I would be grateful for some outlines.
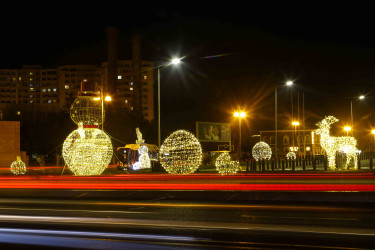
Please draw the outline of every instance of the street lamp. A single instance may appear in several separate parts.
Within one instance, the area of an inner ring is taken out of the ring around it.
[[[101,101],[101,105],[102,109],[101,107],[102,125],[101,123],[102,127],[102,130],[104,130],[104,101],[108,102],[112,100],[111,98],[112,97],[108,95],[104,97],[104,93],[102,92],[104,92],[102,87],[98,86],[98,87],[100,90],[100,97],[94,97],[93,100],[96,101]]]
[[[238,117],[239,123],[239,136],[238,151],[239,159],[240,161],[241,151],[241,119],[245,117],[246,117],[246,113],[242,111],[236,111],[235,113],[234,111],[234,116],[237,117]]]
[[[181,61],[181,59],[177,58],[173,58],[169,63],[161,65],[157,67],[158,71],[157,70],[158,74],[158,146],[160,149],[161,143],[161,134],[160,117],[160,82],[160,68],[165,66],[172,65],[176,65],[180,63]]]
[[[293,121],[292,124],[294,127],[293,142],[293,150],[295,150],[295,141],[296,127],[299,126],[299,122],[297,121]]]
[[[351,127],[347,126],[343,128],[345,129],[344,130],[347,132],[347,136],[348,136],[348,132],[351,131]]]
[[[277,145],[278,147],[277,140],[277,88],[283,86],[291,86],[293,85],[293,81],[288,81],[284,84],[286,85],[279,85],[275,87],[275,161],[277,158]]]
[[[353,100],[351,100],[351,127],[354,128],[353,121],[353,104],[352,106]],[[355,99],[360,100],[366,99],[365,98],[365,96],[363,95],[361,95]],[[352,135],[353,137],[353,133],[352,131]]]
[[[375,150],[375,129],[370,132],[374,135],[374,152]]]

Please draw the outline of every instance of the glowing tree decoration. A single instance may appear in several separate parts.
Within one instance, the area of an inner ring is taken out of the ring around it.
[[[240,170],[239,162],[237,161],[232,161],[230,156],[228,152],[224,152],[218,156],[215,162],[215,165],[218,172],[223,175],[234,174],[236,174],[238,170]]]
[[[13,162],[12,163],[10,167],[11,172],[16,175],[25,174],[26,170],[26,165],[21,159],[18,155],[17,157],[17,160]]]
[[[351,159],[353,160],[354,164],[354,169],[357,169],[357,156],[356,152],[357,150],[356,146],[357,142],[355,138],[350,136],[334,137],[330,136],[329,131],[330,127],[333,123],[338,122],[338,119],[333,116],[328,116],[321,121],[316,124],[319,128],[315,132],[320,135],[320,143],[321,147],[325,150],[328,158],[328,166],[331,170],[335,170],[336,166],[335,162],[336,160],[336,152],[341,152],[346,154],[346,158],[345,169],[347,169]]]
[[[259,142],[255,144],[252,150],[252,154],[254,158],[256,161],[261,160],[270,159],[272,154],[272,151],[270,147],[267,143],[263,142]]]
[[[293,152],[289,152],[286,156],[286,157],[289,161],[289,159],[295,160],[296,158],[296,154]]]
[[[99,175],[103,172],[110,162],[112,157],[113,151],[111,141],[108,135],[104,131],[99,129],[98,126],[102,121],[102,107],[101,103],[94,100],[98,96],[94,91],[94,85],[89,82],[81,82],[81,90],[78,94],[78,96],[71,106],[70,113],[72,120],[79,125],[78,129],[74,130],[66,139],[63,144],[63,150],[62,154],[66,164],[75,175]]]
[[[63,147],[63,156],[66,164],[75,175],[100,175],[110,163],[113,153],[111,141],[108,135],[103,131],[97,128],[84,128],[80,123],[80,127],[71,133],[64,142]]]
[[[160,149],[160,155],[161,163],[164,169],[168,172],[172,174],[188,174],[192,173],[197,170],[201,163],[202,159],[202,150],[201,146],[199,142],[194,135],[189,132],[182,130],[178,130],[171,134],[164,142]]]

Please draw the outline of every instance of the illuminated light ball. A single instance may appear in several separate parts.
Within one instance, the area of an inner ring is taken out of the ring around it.
[[[13,162],[12,163],[10,167],[11,172],[16,175],[25,174],[26,172],[26,164],[18,157],[17,156],[17,160]]]
[[[74,123],[78,125],[81,121],[82,122],[87,125],[98,125],[102,123],[102,104],[100,100],[99,101],[95,100],[93,96],[78,96],[72,104],[70,108],[70,116]]]
[[[296,154],[293,152],[289,152],[286,156],[287,159],[290,160],[288,159],[295,160],[296,158]]]
[[[133,165],[133,169],[136,170],[140,169],[151,168],[151,164],[150,159],[148,154],[148,150],[147,146],[142,145],[138,150],[139,156],[139,160],[134,164]]]
[[[239,162],[237,161],[232,161],[230,156],[228,152],[224,152],[218,156],[215,162],[215,165],[218,172],[223,175],[234,174],[236,174],[239,169],[240,169]]]
[[[109,164],[111,160],[113,152],[111,141],[108,135],[102,130],[95,128],[84,128],[80,127],[72,132],[63,143],[63,157],[66,164],[74,174],[79,176],[100,175],[106,168]]]
[[[174,174],[189,174],[195,172],[201,164],[202,160],[202,149],[200,144],[196,137],[191,133],[184,130],[178,130],[173,133],[165,140],[160,149],[160,154],[161,164],[165,170],[169,173]]]
[[[259,142],[255,144],[252,150],[252,153],[253,157],[256,161],[261,160],[270,159],[272,154],[272,151],[270,147],[267,143],[263,142]]]

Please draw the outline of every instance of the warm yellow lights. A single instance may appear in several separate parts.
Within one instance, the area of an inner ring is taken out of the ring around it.
[[[12,163],[10,167],[11,172],[16,175],[25,174],[26,170],[26,165],[21,159],[18,155],[17,157],[17,160],[13,162]]]
[[[375,129],[370,132],[375,135]]]
[[[299,148],[297,147],[289,147],[289,150],[292,152],[297,152]]]
[[[234,174],[236,174],[238,170],[240,170],[239,162],[237,161],[232,161],[230,156],[228,152],[224,152],[218,156],[215,162],[215,165],[218,172],[223,175]]]
[[[294,126],[299,126],[299,122],[297,121],[293,121],[292,124]]]
[[[107,101],[107,102],[112,100],[111,97],[112,96],[106,96],[104,100]]]
[[[286,85],[289,86],[293,85],[293,81],[288,81],[287,80]]]
[[[364,95],[360,95],[358,98],[361,100],[365,99],[365,96]]]
[[[324,118],[321,122],[317,123],[318,128],[315,132],[320,135],[320,143],[321,147],[325,150],[328,158],[328,167],[332,170],[336,170],[336,153],[339,152],[346,154],[346,158],[345,169],[348,169],[348,166],[352,158],[354,165],[354,169],[357,169],[357,153],[356,155],[357,150],[356,146],[357,142],[354,137],[347,136],[339,137],[334,137],[329,135],[330,126],[334,123],[338,121],[338,119],[332,116],[329,116]]]
[[[345,129],[344,130],[348,132],[349,131],[351,131],[351,127],[347,126],[343,128]]]
[[[270,147],[267,143],[263,142],[259,142],[255,144],[252,150],[252,153],[253,157],[256,161],[260,160],[264,160],[268,159],[268,161],[271,157],[272,153],[272,151]]]
[[[193,134],[184,130],[178,130],[173,133],[165,140],[160,149],[160,156],[161,164],[166,171],[172,174],[188,174],[192,173],[197,170],[201,163],[202,159],[202,149],[200,144]]]
[[[237,117],[243,118],[246,117],[246,113],[242,111],[236,111],[235,113],[234,111],[234,116]]]
[[[286,156],[287,159],[295,160],[296,158],[296,154],[293,152],[289,152]]]
[[[97,128],[83,128],[83,124],[80,124],[78,129],[74,130],[63,143],[63,157],[66,164],[75,175],[83,176],[92,175],[100,175],[110,163],[113,153],[111,141],[108,135],[103,131]]]

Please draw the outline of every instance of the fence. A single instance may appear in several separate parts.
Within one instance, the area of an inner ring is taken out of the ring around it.
[[[289,159],[279,158],[276,160],[273,158],[269,160],[261,160],[257,161],[254,159],[250,159],[246,160],[246,172],[267,171],[307,171],[328,170],[328,160],[326,155],[309,155],[304,157],[298,157],[295,159]],[[358,166],[358,170],[363,170],[367,169],[372,171],[374,163],[375,152],[365,152],[357,155],[358,159],[357,164]],[[346,154],[336,154],[336,170],[343,169],[346,161]],[[352,160],[349,165],[349,170],[354,170],[354,164]]]

